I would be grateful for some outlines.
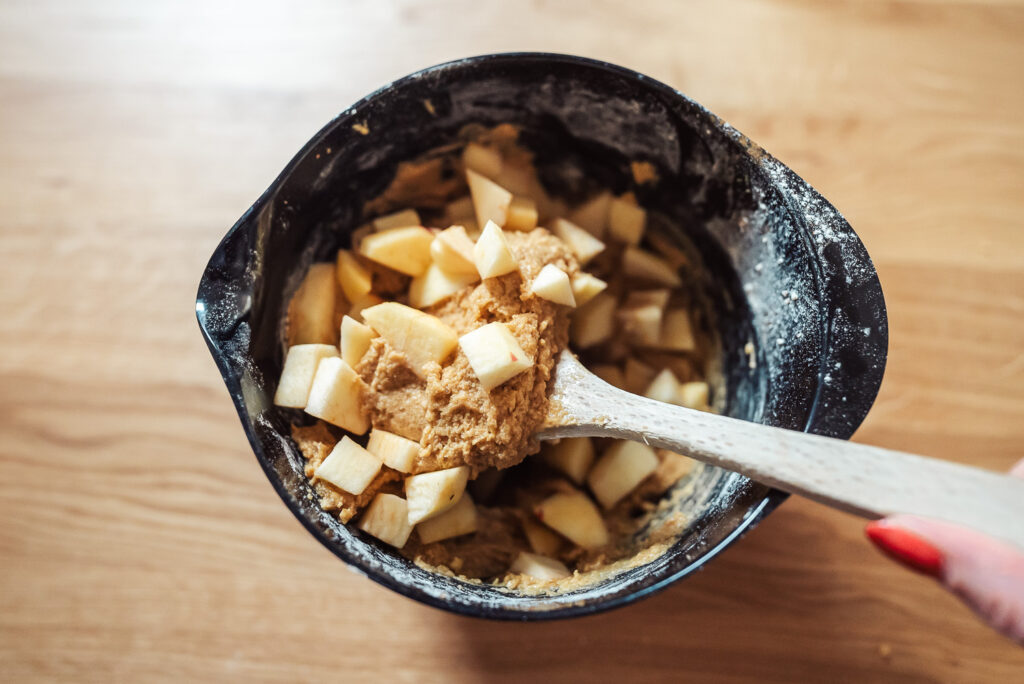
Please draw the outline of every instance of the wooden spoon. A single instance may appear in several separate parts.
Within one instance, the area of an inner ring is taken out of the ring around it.
[[[538,435],[540,439],[590,436],[632,440],[676,452],[738,473],[765,484],[870,519],[901,513],[937,518],[966,526],[1024,548],[1024,480],[955,463],[730,418],[659,402],[619,390],[589,372],[570,352],[564,350],[559,358],[548,415]]]

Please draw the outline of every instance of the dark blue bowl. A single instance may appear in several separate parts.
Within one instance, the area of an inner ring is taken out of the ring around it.
[[[643,205],[668,217],[678,228],[675,237],[696,249],[704,266],[700,286],[713,302],[730,416],[841,438],[849,438],[871,408],[882,378],[887,350],[887,323],[880,283],[864,246],[841,215],[802,179],[713,114],[675,90],[629,69],[569,55],[519,53],[480,56],[428,68],[388,85],[348,108],[315,135],[224,237],[203,274],[196,301],[199,325],[232,397],[256,457],[282,499],[312,534],[353,568],[404,595],[453,612],[493,618],[531,620],[591,614],[640,599],[693,572],[751,528],[787,495],[732,473],[709,468],[698,474],[700,496],[686,509],[692,523],[662,557],[579,591],[553,596],[526,596],[429,573],[322,511],[303,473],[301,457],[289,436],[289,414],[271,406],[284,351],[279,322],[299,278],[313,260],[329,259],[362,221],[363,201],[379,194],[393,178],[398,164],[451,141],[469,123],[521,125],[524,143],[534,151],[543,181],[558,193],[580,195],[589,182],[618,191],[634,189]],[[650,162],[658,172],[658,182],[634,188],[628,165],[634,159]]]

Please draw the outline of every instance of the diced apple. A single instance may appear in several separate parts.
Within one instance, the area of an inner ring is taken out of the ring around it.
[[[566,475],[577,484],[582,484],[595,458],[595,453],[592,440],[586,436],[577,438],[563,438],[557,443],[546,447],[543,457],[548,464]]]
[[[333,263],[314,263],[309,268],[302,283],[293,298],[289,308],[289,324],[290,340],[293,345],[302,344],[332,344],[336,341],[334,316],[336,287]]]
[[[292,345],[288,350],[278,385],[274,397],[274,405],[293,408],[305,408],[318,364],[322,358],[338,356],[338,349],[331,345],[319,344]]]
[[[531,293],[555,303],[575,308],[576,303],[569,277],[564,271],[552,264],[547,264],[540,271],[531,285]]]
[[[422,274],[431,263],[430,247],[435,235],[428,229],[421,227],[406,227],[390,229],[375,233],[364,238],[360,246],[360,253],[374,261],[406,275],[414,276]]]
[[[362,318],[362,314],[365,309],[378,305],[384,302],[382,298],[371,293],[367,293],[351,301],[348,316],[357,320]]]
[[[417,212],[411,208],[405,210],[386,215],[373,220],[372,225],[376,231],[384,231],[399,228],[415,227],[422,226],[421,220]]]
[[[405,491],[408,504],[408,520],[410,524],[415,524],[439,515],[453,507],[463,494],[468,480],[469,469],[466,465],[453,468],[410,476],[405,481]]]
[[[686,309],[674,309],[666,312],[662,329],[659,338],[658,348],[673,351],[696,351],[696,342],[689,313]]]
[[[433,262],[428,268],[425,273],[412,279],[409,288],[409,302],[413,307],[425,308],[437,303],[451,296],[480,279],[477,273],[457,275],[446,272]]]
[[[658,373],[644,392],[644,396],[651,399],[667,403],[678,404],[680,383],[674,374],[670,369],[666,368]]]
[[[627,441],[618,441],[608,448],[593,466],[587,479],[589,487],[604,508],[609,509],[647,478],[659,466],[659,459],[652,448],[642,443]]]
[[[685,407],[697,410],[705,411],[709,410],[709,386],[707,382],[699,381],[681,383],[678,392],[678,403]]]
[[[489,220],[474,247],[474,262],[481,278],[497,277],[518,270],[518,264],[508,244],[503,231],[495,222]]]
[[[480,327],[460,337],[458,343],[485,391],[489,391],[533,366],[533,360],[525,354],[507,326],[500,322],[493,322]]]
[[[631,357],[626,360],[624,367],[625,385],[625,390],[635,394],[643,394],[658,373],[656,369]]]
[[[609,538],[606,526],[598,509],[588,496],[580,492],[564,492],[553,495],[539,504],[533,511],[539,520],[583,548],[588,549],[600,547],[608,543]]]
[[[591,371],[600,378],[611,385],[620,389],[624,389],[625,385],[625,379],[623,371],[620,367],[613,364],[597,364],[590,367]]]
[[[649,346],[656,345],[660,338],[664,309],[656,304],[650,304],[641,306],[622,308],[616,314],[621,324],[624,335],[631,344],[641,346]]]
[[[607,283],[589,273],[583,272],[578,272],[572,279],[572,288],[577,306],[583,306],[607,288]]]
[[[374,228],[372,224],[365,224],[360,226],[352,231],[350,237],[350,245],[352,250],[356,250],[366,236],[375,232]]]
[[[608,223],[610,204],[612,197],[607,191],[600,193],[575,209],[569,216],[569,220],[587,231],[599,239],[604,238]]]
[[[462,158],[464,167],[490,179],[496,178],[501,172],[503,163],[501,155],[497,150],[475,143],[468,143],[463,151]]]
[[[328,357],[320,361],[315,374],[305,409],[306,413],[356,434],[364,434],[369,427],[369,422],[360,404],[360,379],[353,369],[339,357]]]
[[[530,231],[537,227],[538,221],[538,211],[536,203],[531,198],[515,196],[509,206],[505,229],[519,231]]]
[[[393,433],[385,431],[379,428],[373,428],[370,434],[366,449],[382,460],[385,465],[400,472],[409,473],[413,470],[419,453],[420,447],[419,443],[405,438]]]
[[[577,258],[581,264],[585,264],[605,249],[605,244],[587,231],[565,219],[559,218],[552,225],[552,232],[567,245]]]
[[[673,267],[659,257],[635,246],[630,246],[625,249],[622,259],[622,270],[625,275],[640,280],[658,283],[671,287],[679,287],[682,283],[681,278]]]
[[[486,177],[468,169],[466,175],[473,202],[476,218],[478,225],[485,226],[488,221],[492,221],[500,227],[505,225],[509,207],[513,198],[512,193]]]
[[[632,245],[637,245],[641,241],[646,225],[646,211],[642,208],[621,198],[613,198],[610,203],[608,218],[608,227],[610,236],[616,240]]]
[[[430,252],[435,264],[448,273],[460,275],[477,275],[477,271],[474,258],[474,242],[469,237],[464,226],[460,225],[454,225],[438,233],[431,244]]]
[[[477,510],[469,494],[463,494],[455,505],[443,513],[417,524],[416,529],[421,542],[427,544],[471,533],[477,531]]]
[[[551,556],[557,553],[561,548],[563,544],[563,539],[549,528],[537,522],[531,518],[525,518],[522,523],[523,531],[532,550],[539,554]]]
[[[384,542],[397,548],[404,547],[413,529],[413,525],[408,522],[408,509],[406,500],[392,494],[378,493],[362,516],[358,524],[359,529]]]
[[[385,302],[366,309],[362,312],[364,320],[393,347],[407,356],[415,372],[422,375],[424,366],[431,362],[441,363],[448,358],[458,343],[458,337],[454,330],[434,316],[396,302]]]
[[[617,302],[616,298],[606,293],[601,293],[595,297],[583,307],[578,308],[573,317],[571,328],[571,336],[575,345],[580,348],[586,348],[594,346],[611,338],[616,328],[616,315]]]
[[[314,472],[314,476],[354,495],[360,495],[377,475],[383,465],[381,459],[360,446],[347,436],[344,436]]]
[[[336,262],[336,271],[337,279],[347,299],[351,302],[369,293],[372,288],[372,276],[369,270],[359,262],[355,256],[348,250],[339,250]]]
[[[346,315],[342,320],[340,328],[340,337],[341,357],[352,368],[356,367],[367,351],[374,336],[373,330],[368,326]]]
[[[553,581],[573,575],[564,564],[553,558],[521,551],[510,568],[510,572],[529,576],[542,581]]]
[[[466,219],[471,219],[476,220],[475,210],[471,196],[467,195],[448,203],[445,208],[445,220],[450,224],[461,224]]]
[[[627,296],[623,304],[623,308],[631,308],[654,305],[664,310],[668,303],[671,295],[670,289],[656,289],[652,290],[643,290],[630,292]]]

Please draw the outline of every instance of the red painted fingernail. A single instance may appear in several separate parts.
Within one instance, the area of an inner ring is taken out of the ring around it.
[[[865,529],[867,537],[886,554],[907,566],[924,574],[937,578],[941,576],[944,558],[941,551],[920,537],[903,529],[886,524],[880,521],[875,521],[868,524]]]

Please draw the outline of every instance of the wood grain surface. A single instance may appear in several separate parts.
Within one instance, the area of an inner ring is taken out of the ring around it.
[[[577,53],[621,63],[676,86],[730,121],[804,176],[842,211],[863,238],[877,265],[890,310],[891,352],[881,395],[856,440],[996,469],[1008,469],[1024,445],[1024,7],[1015,2],[734,2],[612,1],[292,3],[3,0],[0,14],[0,679],[90,681],[779,681],[1010,682],[1024,673],[1024,651],[992,633],[934,584],[890,564],[864,542],[860,520],[793,499],[698,575],[638,605],[592,618],[540,625],[499,624],[461,618],[413,603],[352,573],[307,534],[277,498],[256,464],[194,321],[193,304],[198,277],[218,240],[312,133],[351,102],[389,80],[434,62],[477,53],[523,49]]]

